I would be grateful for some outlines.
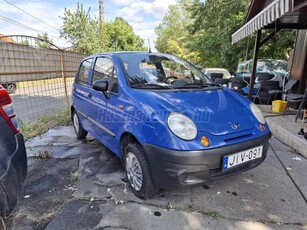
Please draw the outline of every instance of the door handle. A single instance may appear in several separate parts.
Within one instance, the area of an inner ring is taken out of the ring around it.
[[[92,97],[92,93],[89,92],[88,95],[88,97]]]

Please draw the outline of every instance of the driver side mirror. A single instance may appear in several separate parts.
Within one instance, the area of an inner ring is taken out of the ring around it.
[[[102,92],[107,99],[111,98],[110,97],[110,96],[107,91],[108,91],[108,81],[104,80],[96,80],[95,82],[94,80],[92,87],[94,90]]]

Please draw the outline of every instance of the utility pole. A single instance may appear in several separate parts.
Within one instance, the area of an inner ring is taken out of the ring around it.
[[[100,22],[104,21],[104,0],[99,0],[99,18]]]

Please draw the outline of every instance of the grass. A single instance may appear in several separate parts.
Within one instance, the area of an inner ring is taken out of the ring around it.
[[[71,180],[76,181],[78,180],[81,174],[79,171],[74,171],[76,172],[71,172],[70,177],[71,175]]]
[[[209,216],[215,219],[217,219],[221,218],[221,216],[219,212],[218,211],[210,210],[200,210],[199,212],[203,214],[204,215]]]
[[[166,210],[169,211],[173,208],[173,207],[169,201],[165,207]]]
[[[58,78],[47,79],[41,80],[35,80],[31,81],[17,82],[17,88],[21,88],[28,87],[44,85],[56,84],[60,84],[63,83],[63,79],[62,77],[58,77]],[[72,82],[74,78],[75,77],[66,77],[66,81],[68,82]]]
[[[219,212],[214,210],[200,209],[195,209],[190,205],[188,205],[188,207],[182,210],[189,213],[197,212],[202,214],[203,215],[211,217],[215,219],[218,219],[222,217],[220,213]]]
[[[19,123],[21,132],[23,133],[25,140],[29,140],[28,139],[44,133],[50,129],[54,128],[55,126],[59,126],[61,125],[66,126],[71,124],[70,117],[70,111],[68,110],[64,110],[50,116],[44,116],[38,119],[33,122],[27,123],[20,121]]]

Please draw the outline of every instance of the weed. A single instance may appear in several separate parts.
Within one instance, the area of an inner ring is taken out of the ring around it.
[[[173,207],[169,201],[165,207],[167,211],[170,211]]]
[[[65,126],[66,125],[70,125],[71,121],[70,120],[70,112],[69,110],[65,110],[54,114],[55,115],[41,117],[33,122],[27,123],[20,121],[19,120],[19,125],[20,129],[24,136],[24,139],[27,140],[31,138],[44,133],[50,129],[56,126],[61,125]]]
[[[76,172],[71,172],[71,174],[70,175],[72,180],[77,181],[79,178],[81,174],[79,171],[74,171]]]
[[[198,212],[202,213],[204,215],[209,216],[215,219],[217,219],[221,218],[221,216],[219,212],[218,211],[210,210],[199,210]]]
[[[37,152],[39,153],[34,154],[34,158],[39,159],[47,159],[52,158],[52,152],[51,154],[48,150],[44,150],[42,151]]]

